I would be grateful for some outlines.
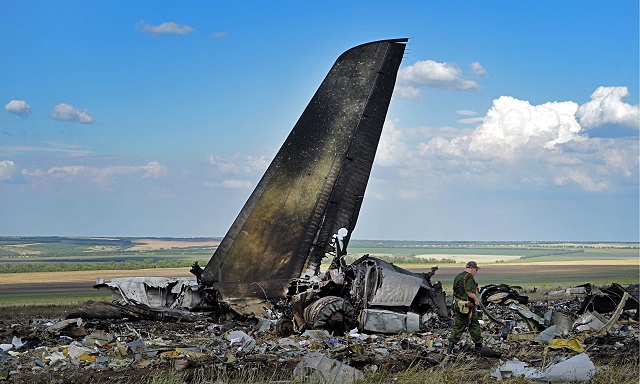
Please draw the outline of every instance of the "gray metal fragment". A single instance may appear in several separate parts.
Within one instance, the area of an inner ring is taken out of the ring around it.
[[[542,343],[546,343],[550,340],[554,338],[558,333],[558,328],[554,325],[549,327],[543,331],[536,337],[534,339],[535,342]]]
[[[527,379],[549,382],[582,382],[590,380],[595,374],[596,370],[594,364],[586,354],[582,353],[559,363],[550,366],[544,370],[540,370],[536,368],[528,367],[527,363],[522,362],[515,358],[492,370],[491,376],[499,380],[507,378],[522,376]]]
[[[361,326],[363,330],[372,332],[389,333],[394,334],[404,332],[416,332],[420,331],[420,316],[416,313],[409,312],[405,313],[401,313],[387,310],[373,309],[362,310],[361,317]]]
[[[399,273],[382,267],[381,272],[381,281],[380,285],[375,292],[375,295],[369,304],[372,306],[402,306],[409,307],[413,301],[424,280],[418,277]]]
[[[586,312],[579,318],[574,322],[574,329],[579,332],[590,331],[598,331],[604,327],[606,320],[599,313],[595,312]]]
[[[293,373],[295,380],[317,382],[327,384],[347,384],[364,378],[363,372],[352,367],[337,360],[329,358],[318,352],[309,352],[305,357],[294,369]]]
[[[110,288],[114,297],[129,302],[133,302],[143,304],[153,308],[165,307],[172,308],[184,307],[189,308],[196,306],[201,300],[198,283],[195,278],[142,277],[129,277],[125,278],[114,278],[106,284],[103,279],[97,279],[96,288],[106,287]]]

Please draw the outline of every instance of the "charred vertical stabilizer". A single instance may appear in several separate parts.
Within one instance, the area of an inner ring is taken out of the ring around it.
[[[284,296],[291,279],[298,278],[306,270],[317,270],[335,234],[342,228],[346,228],[349,234],[342,240],[344,249],[354,228],[368,180],[407,39],[397,39],[372,42],[352,48],[338,58],[248,200],[201,275],[201,284],[215,289],[223,299],[246,298],[275,298]]]

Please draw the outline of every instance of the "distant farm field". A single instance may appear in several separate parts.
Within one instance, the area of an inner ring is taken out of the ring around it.
[[[107,280],[117,277],[152,276],[180,277],[193,276],[189,271],[189,268],[162,268],[160,269],[122,270],[86,271],[60,272],[38,272],[28,273],[0,274],[0,286],[7,284],[25,284],[62,282],[75,283],[80,282],[94,284],[97,278],[103,278]]]
[[[46,304],[61,302],[82,302],[90,299],[97,300],[111,300],[109,290],[97,290],[92,288],[98,276],[108,280],[115,277],[147,276],[192,277],[187,267],[182,269],[169,269],[102,271],[94,271],[5,274],[0,274],[0,306],[9,305]],[[498,263],[483,265],[475,278],[481,286],[492,284],[506,284],[523,286],[528,289],[535,287],[540,289],[567,287],[588,283],[598,286],[606,286],[614,282],[626,285],[640,283],[638,265],[613,263],[609,264],[587,264],[533,263],[516,264]],[[463,263],[452,265],[441,265],[432,281],[441,281],[445,289],[449,289],[454,276],[465,268]],[[428,272],[431,268],[420,265],[402,265],[402,267],[417,272]]]
[[[55,303],[82,302],[89,300],[112,300],[109,290],[104,289],[98,290],[92,287],[96,284],[96,278],[102,278],[106,281],[118,277],[152,276],[171,277],[193,277],[188,268],[165,268],[161,269],[133,270],[98,271],[47,272],[0,274],[0,306],[8,305],[45,304]]]
[[[198,261],[204,267],[219,244],[219,239],[109,238],[0,237],[0,271],[8,266],[21,266],[28,271],[17,273],[0,273],[0,305],[19,305],[24,304],[81,301],[91,299],[110,300],[109,291],[93,289],[96,278],[111,279],[115,277],[149,276],[192,277],[189,271],[191,263]],[[640,261],[638,243],[601,243],[435,242],[352,240],[346,260],[350,262],[366,254],[381,258],[413,271],[426,273],[433,265],[439,268],[432,281],[441,281],[445,289],[449,287],[454,276],[464,268],[464,263],[474,259],[482,266],[476,278],[480,285],[503,284],[542,287],[566,287],[586,283],[605,285],[615,282],[623,284],[638,284],[640,279]],[[53,265],[60,267],[59,271],[45,272]],[[81,266],[83,270],[61,270],[73,266]],[[179,268],[167,268],[175,263],[181,263]],[[108,269],[111,265],[119,268]]]

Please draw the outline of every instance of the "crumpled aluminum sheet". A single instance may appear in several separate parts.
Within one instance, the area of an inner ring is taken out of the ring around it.
[[[595,375],[596,371],[595,366],[587,354],[582,353],[573,357],[556,364],[553,364],[545,369],[541,370],[533,367],[528,367],[528,363],[522,362],[515,358],[496,368],[491,372],[491,376],[499,380],[507,378],[522,376],[527,379],[550,382],[556,382],[560,381],[571,382],[584,382],[589,380]]]

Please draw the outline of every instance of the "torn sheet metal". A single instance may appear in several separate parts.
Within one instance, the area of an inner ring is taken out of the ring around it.
[[[243,316],[248,317],[260,317],[265,316],[268,310],[272,305],[269,301],[263,298],[259,298],[249,297],[251,298],[239,299],[240,298],[227,300],[224,304],[228,307],[234,312]]]
[[[558,329],[555,325],[547,328],[534,338],[534,341],[540,343],[546,343],[550,340],[554,338],[558,333]]]
[[[598,331],[603,328],[607,320],[598,313],[594,311],[595,312],[586,312],[575,321],[573,326],[574,330],[578,332],[591,331]]]
[[[304,382],[314,382],[326,384],[343,384],[352,383],[358,380],[362,380],[364,376],[363,372],[352,367],[337,360],[329,358],[318,352],[309,352],[301,362],[295,367],[293,372],[295,379]]]
[[[361,329],[388,333],[401,332],[417,328],[416,323],[420,323],[420,317],[428,313],[436,312],[439,316],[448,317],[448,311],[444,292],[440,283],[432,284],[430,280],[435,270],[430,274],[416,274],[379,259],[365,256],[350,266],[346,275],[353,278],[350,295],[355,303],[356,311],[360,311]],[[388,314],[384,311],[394,311],[397,315]]]
[[[514,377],[518,377],[522,376],[526,379],[550,382],[584,382],[589,380],[595,375],[596,371],[595,365],[585,353],[582,353],[559,363],[551,365],[544,370],[540,370],[536,368],[528,367],[528,363],[522,362],[515,358],[492,370],[491,376],[499,380]]]
[[[67,316],[85,319],[146,319],[173,322],[194,322],[200,320],[204,320],[207,316],[184,309],[176,308],[158,307],[152,308],[145,304],[120,301],[115,301],[111,303],[95,301],[89,301],[72,312]]]
[[[57,323],[51,325],[45,330],[49,333],[56,336],[61,335],[73,337],[84,336],[87,334],[86,330],[83,325],[83,319],[78,317],[74,317],[66,320],[61,321]]]
[[[574,314],[557,311],[553,311],[551,314],[551,320],[547,322],[545,318],[545,324],[549,326],[556,326],[558,334],[566,335],[572,331],[574,322],[576,318]]]
[[[624,291],[622,298],[621,298],[617,308],[607,323],[600,329],[599,334],[604,334],[610,331],[611,329],[617,321],[619,317],[624,309],[628,298],[630,297],[628,293]]]
[[[528,296],[524,296],[518,293],[514,288],[516,288],[505,284],[498,285],[491,285],[483,286],[480,290],[480,301],[485,305],[490,302],[498,304],[506,304],[507,300],[515,301],[521,304],[527,304],[528,300]],[[521,289],[523,287],[516,287]]]
[[[375,306],[402,306],[409,307],[415,298],[418,291],[422,285],[423,280],[417,276],[402,274],[388,268],[381,264],[380,286],[375,291],[375,295],[368,305]]]
[[[128,278],[115,278],[106,283],[100,278],[94,288],[109,287],[114,297],[130,302],[140,303],[148,306],[154,308],[164,307],[173,308],[181,307],[190,308],[194,307],[202,301],[201,297],[196,279],[192,278],[143,277],[132,277]]]
[[[516,311],[517,313],[525,319],[530,330],[533,331],[540,330],[545,328],[545,319],[534,313],[530,309],[523,305],[513,302],[509,304],[509,309]]]
[[[638,296],[639,284],[631,285],[626,288],[614,282],[610,287],[601,288],[601,293],[589,295],[586,296],[581,307],[577,313],[581,314],[587,311],[596,311],[602,314],[609,313],[615,311],[624,294],[626,293],[628,298],[623,308],[625,310],[633,310],[640,311],[640,304]]]
[[[295,280],[290,289],[291,292],[299,292],[291,296],[291,307],[294,321],[299,329],[323,329],[340,334],[357,325],[361,331],[390,333],[407,332],[416,332],[421,330],[421,323],[426,323],[434,316],[448,318],[445,296],[440,283],[432,284],[430,278],[435,271],[427,275],[410,272],[379,259],[367,255],[346,267],[340,272],[329,270],[324,280],[312,283],[307,279]],[[336,283],[336,276],[341,278]]]
[[[545,294],[553,296],[564,295],[571,295],[586,294],[591,295],[593,287],[591,283],[587,283],[578,286],[572,287],[567,288],[563,290],[550,291]]]
[[[436,312],[443,317],[449,316],[445,295],[440,282],[433,284],[431,278],[435,270],[430,274],[419,274],[411,272],[379,259],[365,255],[347,268],[345,275],[350,282],[350,296],[357,312],[366,309],[392,309],[401,313],[413,312],[422,316],[428,312]],[[397,310],[402,307],[405,311]]]
[[[550,366],[538,375],[534,375],[531,379],[551,382],[563,381],[574,382],[583,382],[588,381],[596,374],[596,369],[594,364],[587,354],[582,353],[566,360]]]

